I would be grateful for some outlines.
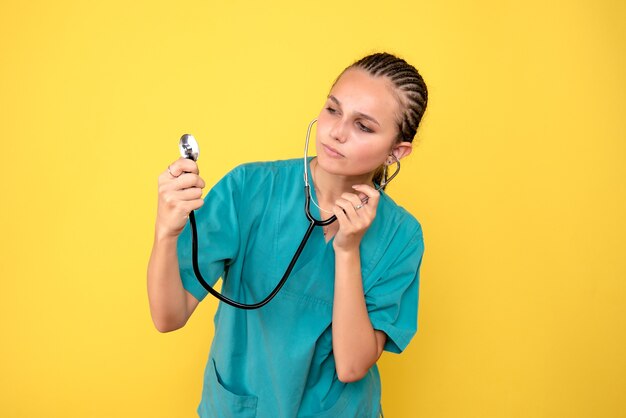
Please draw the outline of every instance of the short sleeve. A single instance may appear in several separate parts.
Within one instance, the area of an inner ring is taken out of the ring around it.
[[[373,328],[385,332],[388,338],[383,350],[395,353],[401,353],[408,345],[417,330],[417,320],[419,293],[420,271],[424,248],[421,226],[400,251],[387,270],[383,272],[375,284],[367,291],[365,298],[369,315]]]
[[[223,177],[210,191],[205,197],[203,206],[195,211],[196,226],[198,233],[198,263],[203,279],[212,286],[224,273],[231,261],[236,258],[238,252],[240,240],[239,235],[238,208],[240,192],[240,185],[241,170],[236,168]],[[178,238],[177,245],[177,254],[181,279],[184,288],[200,301],[204,299],[208,293],[196,277],[193,267],[192,258],[192,232],[189,220]]]

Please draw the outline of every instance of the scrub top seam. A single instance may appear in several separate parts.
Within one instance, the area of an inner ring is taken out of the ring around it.
[[[274,246],[272,250],[274,254],[278,254],[278,244],[280,232],[280,227],[283,216],[282,207],[282,199],[277,199],[279,200],[278,205],[277,212],[278,210],[278,215],[276,218],[275,230],[274,235]],[[274,272],[277,277],[281,274],[280,271],[279,263],[274,263]]]

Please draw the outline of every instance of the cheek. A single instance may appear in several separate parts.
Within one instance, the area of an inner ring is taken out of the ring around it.
[[[321,125],[325,125],[328,118],[328,112],[323,109],[322,110],[318,115],[317,118],[317,123],[318,127]]]
[[[384,150],[379,150],[368,147],[360,151],[360,156],[359,156],[361,160],[368,165],[380,165],[386,159],[386,154]]]
[[[376,145],[371,144],[365,147],[360,147],[358,151],[359,157],[364,163],[368,165],[377,166],[383,164],[389,154],[389,148],[381,141],[380,143],[376,143]]]
[[[327,134],[330,125],[328,119],[328,115],[323,109],[322,112],[318,115],[317,119],[317,123],[315,124],[316,132],[316,140],[318,140],[321,134],[322,135]]]
[[[361,175],[367,173],[372,173],[385,161],[385,153],[374,152],[371,148],[367,150],[360,150],[357,152],[351,154],[350,164],[346,167],[352,175]]]

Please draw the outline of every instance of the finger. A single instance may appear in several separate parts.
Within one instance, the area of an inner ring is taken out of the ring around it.
[[[341,197],[346,200],[350,202],[357,211],[363,208],[365,203],[363,201],[361,197],[354,193],[343,193]]]
[[[201,189],[205,187],[205,183],[203,179],[195,174],[191,173],[185,174],[177,178],[171,177],[169,173],[166,171],[159,177],[158,188],[160,194],[179,191],[184,189],[197,187]]]
[[[175,212],[181,217],[188,218],[190,212],[198,209],[203,206],[205,200],[201,199],[195,199],[195,200],[184,202],[180,204]]]
[[[336,199],[335,205],[341,209],[337,212],[342,212],[351,223],[355,223],[359,220],[359,216],[356,210],[354,205],[351,201],[344,199]]]
[[[196,162],[190,159],[180,157],[180,158],[169,165],[169,172],[172,177],[178,177],[184,173],[190,173],[199,174],[199,170],[198,166]]]
[[[200,199],[202,195],[202,189],[197,187],[192,187],[186,189],[175,192],[176,196],[176,198],[182,201],[192,201],[198,199]]]
[[[171,213],[188,214],[190,210],[200,207],[203,203],[198,202],[200,201],[205,202],[201,197],[201,190],[196,188],[197,189],[188,189],[181,191],[165,193],[160,197],[159,206],[162,206],[165,211],[169,211]]]
[[[184,174],[175,179],[172,179],[172,183],[174,183],[176,189],[180,190],[192,187],[196,187],[203,188],[205,187],[205,182],[201,177],[194,173],[184,173]]]
[[[187,204],[186,208],[188,211],[189,212],[193,210],[196,210],[203,206],[204,202],[205,202],[204,199],[194,199],[196,200],[189,201]]]
[[[362,184],[360,185],[352,185],[353,189],[364,194],[367,199],[367,204],[376,209],[380,196],[380,192],[368,185]]]
[[[342,193],[342,198],[349,203],[353,211],[351,209],[348,213],[348,218],[352,220],[352,221],[361,225],[360,221],[365,221],[372,217],[367,207],[358,196],[354,193]]]
[[[345,230],[350,224],[350,222],[344,210],[344,209],[337,205],[335,205],[332,210],[333,213],[336,217],[339,224],[339,229],[341,230]]]

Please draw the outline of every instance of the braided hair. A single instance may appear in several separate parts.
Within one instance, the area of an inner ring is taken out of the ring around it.
[[[427,106],[428,93],[426,85],[422,77],[417,70],[403,59],[388,53],[375,53],[357,61],[345,69],[342,73],[350,69],[360,69],[365,71],[373,77],[387,77],[394,87],[401,109],[401,115],[398,121],[398,134],[396,142],[412,142]],[[387,180],[386,171],[383,166],[375,172],[373,181],[378,184]]]

